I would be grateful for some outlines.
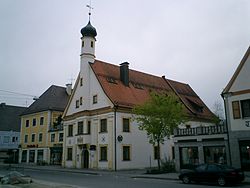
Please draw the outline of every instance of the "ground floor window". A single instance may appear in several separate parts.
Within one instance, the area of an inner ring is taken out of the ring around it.
[[[29,153],[29,162],[33,163],[34,161],[35,163],[35,150],[30,150]]]
[[[183,147],[181,148],[180,149],[180,167],[183,168],[192,168],[197,165],[199,164],[198,151],[198,147]]]
[[[204,155],[205,163],[214,163],[225,164],[227,163],[226,156],[226,148],[223,146],[216,146],[218,147],[210,146],[206,147],[204,147]]]
[[[130,159],[130,146],[123,146],[123,161],[129,161]]]
[[[27,150],[23,150],[22,153],[22,157],[21,162],[27,162]]]
[[[38,163],[43,161],[43,155],[44,151],[42,150],[38,150],[37,155],[37,161]]]
[[[248,141],[240,141],[239,144],[240,150],[241,164],[241,168],[244,170],[250,170],[250,140]]]
[[[61,147],[54,147],[50,148],[50,154],[51,152],[50,157],[50,162],[51,164],[60,165],[62,161],[62,152],[63,148]],[[69,153],[69,155],[73,155],[71,154]]]
[[[107,161],[107,146],[103,146],[101,147],[100,148],[100,161]]]
[[[72,148],[68,148],[67,151],[67,160],[72,161]]]

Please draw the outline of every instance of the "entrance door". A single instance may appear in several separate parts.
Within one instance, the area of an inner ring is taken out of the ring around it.
[[[248,141],[241,141],[239,142],[240,148],[241,164],[241,168],[246,171],[250,171],[250,140],[246,140]]]
[[[86,149],[85,148],[82,152],[82,167],[85,168],[89,168],[89,151]]]

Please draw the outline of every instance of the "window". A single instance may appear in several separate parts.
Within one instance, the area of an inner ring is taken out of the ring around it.
[[[4,136],[3,139],[3,143],[9,143],[10,141],[10,137],[8,136]]]
[[[22,157],[21,162],[27,162],[27,150],[23,150],[22,153]]]
[[[63,133],[59,133],[59,142],[62,142],[63,140]]]
[[[107,161],[107,146],[103,146],[101,147],[100,148],[100,161]]]
[[[127,118],[123,118],[123,132],[130,132],[130,120]]]
[[[35,134],[32,134],[31,142],[35,142]]]
[[[76,108],[79,108],[79,100],[76,100]]]
[[[80,86],[83,86],[83,78],[80,78]]]
[[[84,41],[82,41],[82,47],[84,47]]]
[[[84,98],[80,97],[80,105],[84,104],[83,103],[83,99]]]
[[[51,134],[51,142],[55,142],[55,134],[53,134],[55,133]]]
[[[107,119],[101,119],[100,124],[101,122],[100,128],[100,132],[107,132]]]
[[[95,47],[94,46],[94,42],[92,40],[91,42],[91,48]]]
[[[83,122],[81,121],[82,122],[78,122],[78,135],[81,134],[83,134]]]
[[[41,133],[39,133],[39,142],[42,142],[43,134]]]
[[[226,159],[226,150],[224,146],[216,146],[218,147],[210,146],[212,147],[208,146],[210,147],[204,147],[204,155],[205,163],[215,163],[226,164],[227,160]]]
[[[36,118],[33,118],[32,125],[35,126],[36,126]]]
[[[71,136],[73,136],[73,125],[69,125],[68,128],[68,134],[69,138]]]
[[[233,101],[232,103],[233,115],[234,119],[238,119],[241,118],[240,111],[239,101]]]
[[[197,165],[199,164],[198,149],[198,147],[183,147],[181,148],[180,149],[180,167],[183,168],[192,168]]]
[[[38,150],[37,153],[37,162],[39,162],[43,161],[43,150]]]
[[[242,100],[241,102],[242,116],[243,118],[250,117],[250,99],[246,100]]]
[[[28,141],[28,135],[25,135],[24,143],[27,143]]]
[[[44,117],[40,117],[40,125],[44,125]]]
[[[93,98],[93,104],[96,104],[97,102],[97,95],[94,95]]]
[[[154,158],[155,160],[160,159],[160,147],[158,151],[158,146],[154,146]]]
[[[26,120],[26,127],[29,127],[29,120]]]
[[[12,137],[12,142],[15,142],[16,138],[17,137]]]
[[[67,160],[72,161],[72,148],[67,148]]]
[[[130,146],[123,146],[123,161],[129,161],[130,159]]]
[[[87,134],[91,134],[91,121],[88,121],[87,132]]]
[[[35,150],[30,150],[29,153],[29,162],[33,162],[31,163],[35,162]]]

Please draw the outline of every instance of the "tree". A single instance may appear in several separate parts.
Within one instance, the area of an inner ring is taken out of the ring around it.
[[[169,137],[173,132],[174,128],[176,128],[180,123],[184,122],[185,118],[184,113],[184,108],[178,97],[172,93],[159,93],[151,92],[150,95],[150,99],[144,102],[143,104],[135,106],[133,109],[133,113],[135,114],[134,118],[139,124],[139,129],[146,131],[149,139],[149,143],[153,144],[153,145],[157,144],[157,150],[158,170],[160,170],[160,143],[164,143],[164,138]]]
[[[215,115],[214,121],[217,125],[218,124],[224,119],[224,111],[222,103],[218,100],[214,102],[213,107],[213,112]]]

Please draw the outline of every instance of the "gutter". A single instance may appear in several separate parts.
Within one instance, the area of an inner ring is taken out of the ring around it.
[[[117,135],[116,126],[117,125],[116,121],[117,117],[116,119],[117,111],[117,105],[114,105],[114,139],[115,137],[114,141],[115,153],[115,169],[113,170],[117,171],[117,143],[116,139]]]

